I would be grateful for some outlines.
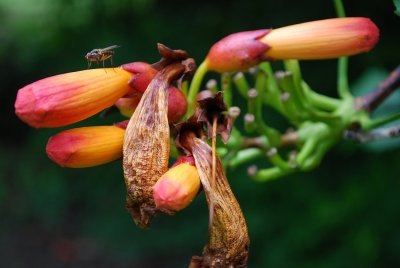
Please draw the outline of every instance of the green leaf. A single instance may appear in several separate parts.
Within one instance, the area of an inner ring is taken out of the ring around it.
[[[400,0],[393,0],[394,6],[395,4],[396,10],[393,12],[397,15],[400,16]]]

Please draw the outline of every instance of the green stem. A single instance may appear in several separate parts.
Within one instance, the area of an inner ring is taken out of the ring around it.
[[[308,96],[311,103],[316,106],[316,107],[326,111],[334,111],[341,105],[341,101],[337,99],[326,96],[318,93],[314,91],[310,88],[306,82],[302,81],[302,85]]]
[[[343,17],[347,16],[345,14],[344,4],[343,6],[342,0],[334,0],[335,9],[336,11],[337,17]]]
[[[392,122],[400,119],[400,113],[396,113],[398,114],[387,115],[389,116],[382,117],[375,119],[373,119],[363,125],[363,130],[368,130],[376,128],[381,126]]]
[[[347,71],[348,69],[348,57],[340,57],[338,61],[338,75],[337,79],[338,91],[338,95],[343,99],[352,97],[349,88]],[[341,18],[342,17],[346,17],[344,6],[342,0],[334,0],[334,4],[337,16],[337,17]]]
[[[256,148],[246,148],[248,149],[243,149],[237,152],[236,156],[229,161],[228,165],[233,168],[246,163],[251,162],[261,157],[265,154],[263,150]]]
[[[233,100],[232,93],[232,88],[231,79],[231,75],[227,73],[225,73],[221,75],[221,88],[223,92],[224,95],[223,96],[224,101],[228,107],[231,107],[232,105],[232,98]]]
[[[352,98],[352,96],[349,89],[348,78],[347,72],[348,68],[348,57],[340,57],[338,61],[338,75],[337,79],[338,89],[338,93],[339,97],[343,99],[347,99]]]
[[[193,77],[192,81],[190,85],[187,99],[188,103],[188,109],[185,117],[187,118],[193,114],[195,105],[196,97],[199,91],[200,91],[201,83],[205,75],[208,71],[207,65],[205,61],[198,66],[198,67]]]
[[[267,153],[268,156],[271,162],[274,166],[278,167],[282,170],[287,170],[292,169],[294,168],[290,166],[279,154],[276,148],[272,148],[269,153]],[[271,151],[272,149],[272,153]]]
[[[250,87],[243,73],[239,72],[233,78],[234,83],[240,94],[243,98],[247,99],[248,97],[248,91]]]
[[[284,110],[282,102],[280,98],[280,91],[277,83],[274,77],[274,74],[271,66],[268,62],[264,62],[259,65],[260,70],[264,71],[266,75],[266,91],[264,95],[265,95],[263,102],[264,102],[268,105],[274,108],[282,114],[286,116],[285,110]]]
[[[290,173],[294,171],[292,170],[281,170],[280,168],[276,167],[273,167],[269,168],[260,170],[255,174],[250,177],[255,180],[260,182],[264,182],[272,180],[277,179]]]

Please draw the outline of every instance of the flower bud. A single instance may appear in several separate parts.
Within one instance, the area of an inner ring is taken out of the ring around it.
[[[235,33],[228,36],[222,39],[212,46],[207,56],[206,60],[207,68],[213,71],[221,72],[243,71],[268,59],[263,54],[268,50],[269,46],[262,42],[258,41],[258,39],[266,35],[270,30],[266,29],[258,30]]]
[[[168,98],[168,119],[169,123],[175,123],[179,121],[185,114],[187,110],[187,101],[185,95],[176,87],[171,86],[167,89],[169,93]],[[119,109],[121,114],[127,117],[131,117],[139,103],[142,95],[135,95],[128,98],[122,98],[118,100],[114,105]]]
[[[153,68],[150,64],[143,62],[134,62],[126,64],[125,64],[120,67],[125,70],[134,74],[128,83],[134,91],[131,94],[135,95],[138,94],[140,95],[144,93],[150,82],[154,77],[157,73],[157,70]]]
[[[165,173],[162,176],[153,187],[153,196],[157,208],[167,210],[178,211],[188,206],[199,191],[200,187],[200,182],[199,175],[195,166],[194,163],[193,157],[189,157],[189,159],[177,160],[178,164],[171,168]]]
[[[22,88],[18,92],[15,104],[15,111],[19,118],[31,126],[38,128],[49,127],[58,127],[63,126],[77,122],[87,118],[103,110],[108,107],[131,90],[128,82],[132,74],[120,68],[111,68],[107,69],[94,69],[68,73],[54,76],[43,79],[30,84]]]
[[[104,164],[118,159],[122,157],[122,149],[125,131],[124,129],[116,126],[94,126],[92,127],[88,127],[76,128],[63,131],[51,137],[47,143],[46,150],[48,157],[59,165],[64,167],[77,168],[89,167]]]
[[[379,30],[375,24],[368,18],[356,17],[350,17],[348,18],[335,18],[303,23],[276,29],[259,39],[261,41],[267,44],[271,47],[265,54],[268,58],[275,59],[298,59],[302,60],[335,58],[345,56],[349,56],[370,51],[376,44],[379,38]]]
[[[235,33],[223,38],[212,47],[209,52],[206,59],[207,69],[220,72],[243,71],[263,61],[270,60],[295,59],[303,60],[318,59],[327,59],[353,55],[371,50],[376,44],[379,38],[379,29],[369,18],[356,17],[352,18],[337,18],[308,22],[289,26],[271,30],[267,29]]]

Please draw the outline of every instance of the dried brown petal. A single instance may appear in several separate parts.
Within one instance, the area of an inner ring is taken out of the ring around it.
[[[216,155],[216,179],[214,185],[212,183],[212,150],[210,146],[199,138],[193,138],[192,145],[192,150],[196,165],[209,207],[212,207],[211,219],[211,223],[209,227],[209,239],[208,243],[204,249],[202,257],[193,256],[190,267],[247,267],[249,240],[247,228],[245,220],[239,205],[230,187],[225,175],[220,158]]]
[[[123,152],[123,164],[125,181],[127,189],[127,207],[137,225],[144,228],[148,226],[151,216],[157,212],[154,202],[152,188],[159,178],[167,171],[170,146],[168,118],[167,119],[168,107],[168,94],[167,89],[171,81],[178,79],[185,73],[185,67],[181,63],[177,62],[167,66],[158,73],[148,86],[131,118],[126,130]]]
[[[199,114],[198,121],[206,123],[208,128],[208,137],[210,138],[212,135],[212,126],[214,118],[217,117],[217,132],[221,137],[225,144],[229,139],[232,127],[232,121],[231,117],[227,114],[227,107],[223,101],[223,95],[221,91],[216,94],[207,90],[200,92],[197,101],[199,104]]]
[[[153,198],[152,187],[168,168],[168,159],[170,147],[169,140],[169,130],[167,114],[168,110],[167,97],[167,92],[168,82],[162,79],[157,75],[149,85],[130,120],[126,130],[123,151],[123,164],[125,181],[127,188],[127,192],[126,205],[136,224],[141,227],[145,227],[149,224],[149,220],[156,210]]]

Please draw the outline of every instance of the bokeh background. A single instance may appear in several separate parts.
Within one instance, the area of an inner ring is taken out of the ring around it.
[[[27,84],[48,76],[88,68],[84,54],[94,48],[117,44],[121,46],[114,57],[115,66],[132,61],[157,62],[156,42],[161,42],[171,47],[184,49],[200,63],[212,44],[229,33],[253,29],[275,27],[335,16],[332,1],[311,0],[297,1],[240,1],[118,0],[0,0],[0,105],[1,117],[0,160],[0,261],[3,267],[186,267],[192,255],[199,255],[207,241],[207,210],[203,193],[186,209],[173,217],[158,216],[149,230],[141,230],[134,225],[125,209],[125,191],[120,161],[89,169],[68,169],[59,167],[48,159],[45,153],[47,138],[63,129],[33,129],[22,123],[14,114],[13,106],[17,90]],[[250,180],[246,175],[246,166],[227,174],[247,220],[251,239],[249,267],[400,267],[400,153],[399,140],[388,142],[361,145],[343,141],[328,154],[319,168],[309,173],[295,174],[276,181],[261,184]],[[350,58],[350,77],[353,91],[359,94],[372,88],[400,63],[400,18],[395,15],[392,1],[345,1],[348,16],[369,16],[381,30],[381,40],[372,52]],[[312,87],[325,94],[335,96],[336,60],[302,63],[304,77]],[[397,92],[377,113],[400,111],[400,97]],[[104,120],[96,116],[74,126],[108,124],[118,119],[112,116]],[[273,117],[270,121],[279,124]]]

